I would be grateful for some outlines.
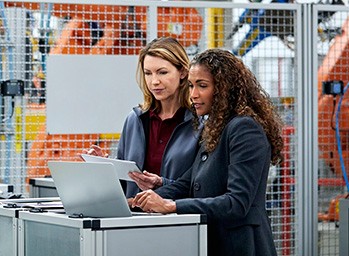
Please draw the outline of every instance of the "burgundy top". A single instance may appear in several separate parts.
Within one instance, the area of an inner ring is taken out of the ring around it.
[[[173,117],[163,120],[152,110],[149,112],[150,118],[150,125],[148,142],[144,168],[146,171],[160,175],[161,165],[162,161],[162,157],[166,146],[176,126],[183,122],[185,112],[185,108],[179,108],[176,112]]]

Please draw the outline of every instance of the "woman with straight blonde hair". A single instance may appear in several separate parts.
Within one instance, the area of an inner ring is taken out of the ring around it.
[[[198,147],[199,131],[194,130],[192,121],[193,115],[190,109],[189,89],[187,85],[189,59],[184,48],[175,38],[165,37],[153,40],[140,51],[137,72],[137,80],[144,97],[144,102],[133,109],[126,119],[118,146],[117,155],[118,159],[135,161],[143,173],[131,172],[130,177],[136,182],[127,182],[125,190],[127,197],[132,197],[141,190],[154,189],[172,182],[182,175],[192,164]],[[105,155],[101,148],[94,145],[89,150],[85,150],[84,153],[101,156]]]

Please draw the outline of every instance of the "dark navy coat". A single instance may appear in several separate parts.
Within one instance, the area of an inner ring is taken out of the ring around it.
[[[271,158],[271,147],[261,126],[250,117],[234,117],[227,125],[223,131],[220,141],[216,149],[208,155],[204,148],[200,148],[193,165],[182,177],[172,184],[160,188],[155,191],[163,197],[176,200],[177,214],[206,214],[208,222],[208,251],[210,256],[251,255],[272,256],[276,254],[270,223],[266,210],[266,187]]]

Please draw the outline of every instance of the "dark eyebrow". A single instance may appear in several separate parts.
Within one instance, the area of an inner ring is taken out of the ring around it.
[[[195,81],[196,83],[203,82],[209,82],[209,80],[203,79],[199,79]]]

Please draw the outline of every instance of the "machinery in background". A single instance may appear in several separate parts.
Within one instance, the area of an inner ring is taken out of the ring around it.
[[[347,61],[349,58],[349,16],[342,25],[342,33],[335,38],[327,54],[318,70],[318,130],[319,158],[324,159],[325,163],[336,176],[331,182],[326,182],[330,185],[345,186],[344,175],[348,175],[349,165],[349,94],[344,94],[341,103],[339,100],[341,93],[336,92],[332,93],[324,93],[324,86],[327,82],[340,81],[344,84],[348,84],[349,78]],[[325,214],[319,213],[319,220],[332,221],[339,221],[339,214],[338,205],[341,198],[347,197],[347,193],[338,196],[331,200],[328,210]],[[341,104],[341,110],[338,117],[339,122],[334,121],[338,110],[338,104]],[[340,150],[337,149],[338,144],[337,139],[340,139]],[[340,158],[345,159],[341,164]],[[336,136],[336,129],[338,129],[338,133]]]
[[[318,125],[319,129],[318,140],[320,152],[319,158],[325,159],[325,161],[332,171],[340,176],[342,172],[341,166],[339,160],[339,153],[337,149],[336,136],[335,131],[336,127],[335,120],[335,115],[338,104],[339,94],[323,94],[323,82],[330,81],[341,81],[346,85],[349,81],[349,74],[347,71],[347,61],[349,57],[349,17],[342,25],[342,33],[336,37],[322,63],[318,70]],[[340,120],[339,124],[342,150],[344,159],[349,159],[349,114],[348,95],[344,95],[342,103],[342,107],[339,119]],[[347,171],[349,168],[349,164],[347,160],[346,167]]]
[[[243,13],[239,16],[239,20],[234,25],[231,32],[227,37],[228,40],[233,38],[235,34],[237,34],[244,25],[248,25],[249,27],[248,31],[244,37],[239,43],[237,47],[232,50],[236,55],[241,56],[245,55],[267,37],[274,36],[279,38],[289,47],[293,50],[294,24],[294,20],[293,11],[287,10],[257,9],[245,9]],[[327,22],[335,12],[325,11],[319,13],[318,23],[319,27],[318,29],[323,41],[325,39],[329,40],[333,39],[336,35],[341,33],[341,30],[327,25]],[[273,0],[269,3],[293,3],[293,0]],[[344,5],[343,0],[335,0],[330,3],[333,5]],[[248,1],[254,2],[253,0]]]
[[[51,135],[46,133],[45,104],[45,89],[46,59],[49,54],[92,54],[137,55],[139,51],[146,43],[149,20],[147,14],[148,10],[146,6],[115,6],[111,5],[31,3],[25,2],[3,2],[3,10],[20,10],[27,13],[28,21],[33,14],[40,14],[39,36],[36,40],[36,51],[38,56],[36,70],[33,79],[33,91],[37,93],[37,102],[27,105],[27,113],[39,111],[40,120],[36,117],[37,127],[29,123],[22,126],[30,127],[35,134],[31,136],[30,149],[26,158],[26,182],[33,177],[42,177],[50,174],[47,165],[47,161],[55,159],[66,160],[78,160],[77,156],[83,149],[88,148],[92,144],[97,144],[108,150],[110,146],[110,142],[118,139],[119,134],[71,134]],[[159,36],[169,36],[177,38],[185,48],[197,45],[203,28],[203,21],[201,16],[195,8],[157,7],[157,28]],[[51,19],[58,19],[64,23],[57,39],[53,39],[50,25]],[[10,176],[11,163],[7,163],[9,171],[5,175]],[[6,13],[1,18],[6,21]],[[30,121],[35,122],[32,117]]]
[[[331,42],[331,46],[327,54],[323,60],[318,70],[318,132],[319,156],[335,175],[335,178],[319,178],[319,186],[336,186],[341,187],[345,186],[339,152],[337,148],[336,138],[335,115],[338,104],[339,95],[323,93],[323,82],[343,81],[344,85],[349,82],[349,74],[347,71],[347,61],[349,57],[349,17],[342,25],[342,27],[332,27],[330,19],[336,13],[332,11],[323,11],[318,13],[318,30],[319,40]],[[237,55],[244,56],[248,53],[261,42],[268,37],[275,36],[279,38],[291,49],[293,49],[294,24],[293,23],[294,18],[292,12],[288,10],[280,10],[246,9],[240,16],[238,21],[233,28],[227,39],[232,39],[240,30],[245,25],[249,26],[248,32],[233,51]],[[342,109],[339,118],[339,123],[342,154],[343,159],[349,159],[349,95],[344,95],[342,103]],[[338,221],[339,216],[338,209],[339,199],[348,196],[340,194],[331,200],[328,209],[325,213],[320,212],[318,215],[319,220],[326,221]],[[272,0],[271,3],[289,3],[293,0]],[[336,0],[329,3],[335,5],[345,5],[342,0]],[[345,162],[345,170],[349,170],[349,161]]]

